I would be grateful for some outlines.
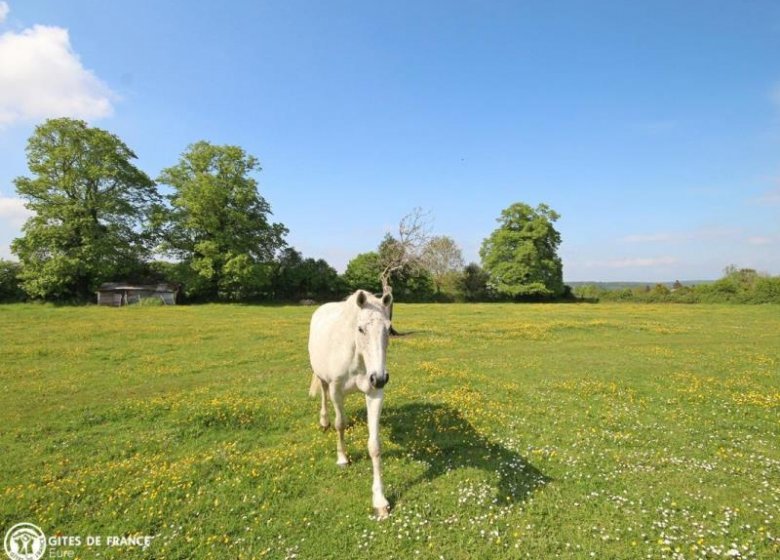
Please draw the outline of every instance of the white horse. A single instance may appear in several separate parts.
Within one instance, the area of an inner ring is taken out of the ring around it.
[[[372,502],[376,515],[380,518],[388,517],[389,505],[383,490],[380,461],[379,421],[384,395],[382,389],[390,378],[386,368],[386,354],[390,325],[389,313],[392,297],[388,292],[381,299],[359,289],[344,302],[328,303],[318,308],[312,315],[308,348],[313,375],[309,395],[314,397],[319,387],[321,394],[320,426],[325,430],[330,426],[326,401],[329,396],[335,410],[335,426],[338,433],[337,448],[337,466],[346,467],[349,463],[344,446],[344,431],[346,424],[344,409],[344,395],[357,389],[365,394],[369,437],[368,448],[373,468]]]

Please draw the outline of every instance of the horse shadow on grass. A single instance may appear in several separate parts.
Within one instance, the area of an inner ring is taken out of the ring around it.
[[[537,469],[518,453],[480,434],[456,409],[441,403],[413,403],[395,407],[389,407],[383,410],[380,430],[383,437],[399,446],[400,450],[389,450],[383,455],[407,457],[427,465],[426,470],[416,478],[403,484],[392,492],[391,501],[395,502],[408,490],[421,483],[430,482],[451,471],[464,468],[475,468],[497,476],[496,497],[500,503],[506,504],[525,501],[532,493],[552,480]]]

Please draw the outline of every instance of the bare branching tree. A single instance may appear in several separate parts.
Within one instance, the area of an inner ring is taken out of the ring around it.
[[[380,278],[382,284],[383,294],[392,293],[392,287],[389,282],[392,275],[406,266],[419,266],[422,262],[423,251],[431,238],[431,225],[430,212],[424,211],[418,207],[402,218],[399,224],[397,237],[387,234],[380,247],[380,263],[382,267]]]
[[[383,294],[392,294],[392,287],[390,281],[393,274],[409,266],[421,266],[423,252],[431,237],[431,224],[430,213],[418,207],[402,218],[399,224],[397,238],[390,234],[386,235],[379,248],[379,257],[381,268],[380,279],[382,286]],[[399,335],[391,324],[391,335]],[[391,303],[390,312],[390,318],[392,322],[393,308]]]

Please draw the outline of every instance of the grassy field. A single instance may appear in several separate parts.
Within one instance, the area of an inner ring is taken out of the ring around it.
[[[335,466],[335,433],[318,431],[318,401],[307,397],[310,375],[305,347],[311,308],[232,306],[77,308],[24,305],[0,306],[0,532],[23,520],[61,541],[46,552],[72,558],[447,558],[777,558],[780,554],[780,309],[776,306],[528,305],[396,305],[396,328],[411,334],[391,341],[388,363],[391,374],[381,426],[386,491],[394,510],[382,523],[371,518],[371,474],[363,398],[348,397],[350,469]],[[104,545],[106,536],[155,535],[150,547]],[[103,545],[87,546],[86,536],[103,536]]]

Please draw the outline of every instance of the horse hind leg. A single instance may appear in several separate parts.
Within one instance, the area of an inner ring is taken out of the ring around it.
[[[325,431],[329,428],[330,424],[328,413],[327,403],[328,383],[322,380],[314,373],[312,373],[312,378],[309,390],[309,396],[314,398],[319,390],[321,398],[321,405],[319,421],[322,430]]]
[[[321,406],[319,422],[321,427],[322,431],[326,431],[329,429],[330,425],[327,403],[329,385],[325,382],[320,380],[321,386]]]

